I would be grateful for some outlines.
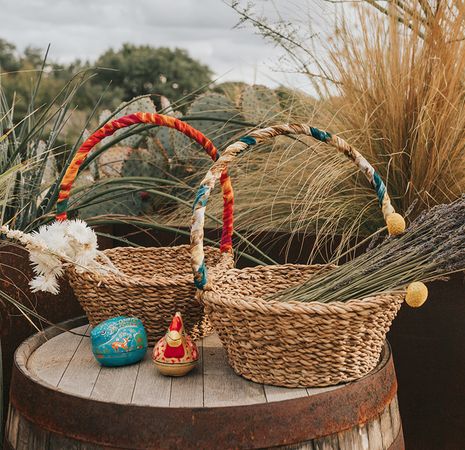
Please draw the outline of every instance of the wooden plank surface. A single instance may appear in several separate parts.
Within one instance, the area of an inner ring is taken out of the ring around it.
[[[392,429],[395,436],[396,437],[400,430],[401,426],[400,414],[397,395],[395,396],[390,404],[390,412],[392,424]]]
[[[268,402],[280,401],[298,398],[308,396],[306,388],[294,388],[296,389],[274,386],[268,385],[264,385],[264,389],[267,403]]]
[[[200,361],[197,367],[189,375],[179,378],[163,377],[156,369],[151,359],[151,348],[140,363],[120,368],[106,368],[99,365],[92,355],[89,337],[64,333],[51,338],[33,351],[23,362],[37,382],[41,380],[66,393],[118,404],[132,404],[157,407],[189,407],[193,408],[248,405],[260,403],[271,403],[285,400],[317,395],[339,389],[346,385],[308,389],[292,389],[256,384],[236,375],[227,362],[226,354],[217,336],[213,335],[199,342]],[[292,443],[292,439],[286,439],[286,445],[277,444],[276,449],[289,450],[303,449],[308,450],[387,450],[401,429],[397,398],[391,401],[378,416],[366,423],[309,441]],[[80,450],[98,450],[98,446],[77,441],[68,436],[64,436],[42,429],[19,414],[11,407],[9,412],[7,434],[9,442],[17,449],[55,450],[65,448]],[[75,330],[81,333],[90,333],[86,325]]]
[[[393,435],[393,431],[392,426],[390,410],[390,405],[387,405],[380,416],[380,423],[383,445],[383,449],[388,449],[391,443],[397,435]]]
[[[313,395],[340,388],[342,386],[310,389],[293,389],[257,384],[236,375],[227,362],[226,354],[217,336],[213,335],[198,342],[200,357],[199,365],[187,376],[178,378],[165,377],[157,371],[151,359],[152,348],[148,350],[144,360],[135,365],[117,368],[106,368],[99,365],[93,356],[89,337],[78,336],[68,333],[62,333],[46,342],[31,354],[27,362],[27,367],[34,376],[70,394],[121,404],[133,404],[157,407],[209,407],[246,405],[280,401]],[[88,325],[73,330],[79,333],[89,335]]]
[[[65,370],[58,384],[58,389],[71,394],[78,395],[86,397],[90,397],[101,369],[100,365],[95,359],[90,349],[90,338],[83,338],[79,344],[77,349]],[[89,328],[85,334],[89,336],[90,332]]]
[[[383,450],[383,443],[381,431],[380,419],[377,418],[367,424],[369,445],[370,450]]]
[[[308,388],[306,389],[307,393],[309,396],[323,393],[338,389],[348,384],[347,382],[346,384],[342,384],[335,386],[318,387],[314,388]]]
[[[369,450],[368,433],[366,425],[360,425],[344,431],[343,431],[338,434],[338,441],[339,449],[342,450],[360,449],[361,450]]]
[[[128,404],[132,401],[135,384],[138,374],[140,363],[121,367],[102,367],[100,371],[91,394],[90,398],[101,401],[113,403]]]
[[[17,448],[18,437],[19,423],[20,417],[15,408],[10,407],[9,409],[6,430],[6,436],[9,442],[13,448]]]
[[[203,340],[197,342],[199,353],[199,363],[195,369],[187,376],[181,377],[176,377],[172,378],[172,385],[170,401],[170,407],[200,407],[204,406],[203,362]]]
[[[27,367],[32,374],[37,377],[54,386],[58,385],[64,373],[82,340],[86,338],[70,333],[62,333],[46,342],[33,352],[28,361]],[[90,326],[86,325],[73,330],[77,333],[84,334]]]
[[[266,403],[266,398],[263,385],[249,381],[237,376],[227,363],[226,355],[216,334],[203,339],[203,361],[204,395],[204,406],[209,407],[253,404],[256,403]]]
[[[170,377],[166,377],[160,374],[156,369],[151,358],[151,349],[148,350],[144,359],[140,364],[135,386],[131,401],[131,403],[145,406],[164,407],[168,407],[170,403],[171,388],[172,380]]]

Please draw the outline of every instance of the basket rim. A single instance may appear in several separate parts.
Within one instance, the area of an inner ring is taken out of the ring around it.
[[[65,269],[68,275],[71,274],[75,277],[82,278],[97,283],[102,283],[121,286],[122,287],[156,287],[160,286],[165,287],[177,287],[180,283],[191,284],[194,288],[192,272],[187,267],[185,273],[175,274],[168,276],[160,276],[155,273],[150,276],[146,276],[128,275],[123,272],[119,273],[109,273],[105,274],[90,272],[86,272],[78,273],[73,265],[68,265]],[[120,251],[136,253],[147,253],[155,251],[175,251],[181,249],[187,249],[186,261],[189,262],[189,244],[181,244],[181,245],[165,247],[143,247],[121,246],[103,250],[103,253],[111,258],[109,254],[116,253]],[[232,253],[221,252],[219,248],[211,246],[206,247],[216,252],[219,258],[218,265],[222,265],[223,261],[230,259],[233,260]],[[215,265],[211,268],[214,272]]]
[[[284,302],[280,302],[276,300],[267,300],[262,297],[252,296],[245,296],[241,298],[222,295],[222,283],[218,283],[218,279],[208,288],[202,292],[202,298],[206,306],[211,305],[220,305],[227,308],[277,314],[296,314],[296,313],[317,315],[340,314],[352,312],[363,313],[376,307],[381,307],[391,303],[395,304],[404,302],[404,293],[400,292],[387,292],[360,298],[351,299],[345,302],[338,301],[326,302],[313,301],[309,302],[294,301]],[[243,275],[249,272],[255,272],[265,269],[279,270],[281,271],[292,268],[298,269],[323,268],[334,268],[337,266],[330,264],[314,264],[310,265],[298,264],[282,264],[269,266],[261,265],[239,269],[234,268],[226,271],[220,278],[227,277],[228,280],[223,279],[223,283],[228,281],[236,275]]]

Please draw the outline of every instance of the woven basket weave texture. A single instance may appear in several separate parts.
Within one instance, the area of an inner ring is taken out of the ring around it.
[[[112,317],[123,315],[136,317],[142,320],[148,334],[149,345],[154,345],[165,333],[174,315],[178,310],[183,316],[186,330],[195,339],[211,334],[212,329],[208,319],[204,314],[203,306],[195,300],[195,289],[189,269],[190,256],[188,244],[174,247],[146,248],[120,247],[103,252],[122,273],[102,276],[87,272],[78,274],[73,266],[67,269],[68,279],[84,310],[92,326]],[[206,257],[209,263],[219,271],[225,271],[233,266],[231,258],[223,256],[217,248],[207,247]]]
[[[265,297],[281,290],[306,281],[322,268],[317,266],[282,265],[278,266],[260,266],[243,270],[232,269],[222,276],[215,278],[210,277],[207,269],[208,263],[203,256],[203,245],[205,212],[209,197],[221,175],[242,151],[282,135],[304,135],[328,144],[349,159],[364,174],[376,193],[381,211],[389,228],[389,218],[396,213],[381,177],[366,159],[354,148],[339,137],[305,124],[281,124],[253,131],[226,148],[207,173],[200,185],[194,202],[191,232],[191,262],[199,297],[204,303],[208,314],[226,349],[230,364],[237,373],[256,382],[292,387],[326,386],[358,379],[376,366],[382,350],[386,334],[403,301],[403,293],[386,293],[367,298],[345,302],[280,302]]]
[[[195,301],[195,290],[192,284],[192,275],[189,269],[189,246],[178,246],[176,247],[150,248],[145,249],[125,247],[109,250],[105,252],[120,272],[115,274],[109,273],[104,276],[100,274],[87,272],[81,273],[72,268],[66,270],[69,280],[91,324],[95,325],[104,320],[119,315],[135,316],[142,320],[147,330],[149,344],[154,345],[164,334],[174,314],[178,311],[182,313],[186,329],[195,339],[209,334],[211,328],[200,304]],[[145,124],[172,128],[190,138],[202,147],[214,161],[219,157],[219,153],[211,141],[199,131],[175,117],[153,113],[136,112],[119,118],[107,123],[87,138],[75,154],[62,179],[58,196],[56,217],[58,221],[66,220],[69,200],[73,184],[87,157],[94,147],[105,138],[124,128]],[[233,190],[226,170],[220,175],[223,194],[223,227],[219,251],[209,247],[207,259],[214,269],[222,270],[233,267],[232,243],[233,223]]]
[[[281,289],[293,286],[312,276],[318,271],[331,269],[319,266],[287,265],[277,266],[259,266],[241,270],[233,269],[216,279],[211,291],[204,291],[203,298],[207,312],[226,350],[229,362],[235,372],[255,382],[288,387],[309,387],[333,385],[358,379],[373,370],[379,361],[386,334],[403,301],[403,294],[385,294],[361,300],[354,300],[344,303],[339,302],[323,303],[316,302],[304,303],[299,302],[285,303],[264,299],[264,296],[272,294]]]

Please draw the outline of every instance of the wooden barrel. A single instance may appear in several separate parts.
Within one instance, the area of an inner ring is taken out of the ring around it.
[[[205,338],[200,344],[201,360],[198,367],[185,378],[163,377],[157,373],[148,355],[141,363],[121,368],[101,368],[91,355],[88,328],[83,318],[65,323],[63,327],[79,334],[71,334],[53,327],[25,341],[16,351],[5,440],[5,449],[132,449],[254,449],[258,448],[379,450],[404,448],[402,430],[397,401],[397,383],[390,349],[387,344],[378,367],[363,379],[340,386],[311,389],[289,389],[257,384],[236,376],[227,364],[224,352],[216,335]]]

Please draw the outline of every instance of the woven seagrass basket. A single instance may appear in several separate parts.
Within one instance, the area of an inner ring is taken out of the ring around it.
[[[403,294],[383,294],[372,297],[344,302],[279,302],[265,297],[280,290],[297,285],[318,273],[331,270],[335,266],[293,265],[258,266],[244,269],[232,269],[221,275],[216,272],[208,275],[203,257],[203,230],[205,209],[211,191],[220,175],[234,159],[237,154],[249,147],[278,135],[297,134],[311,136],[334,147],[354,162],[364,173],[376,191],[385,219],[395,213],[383,182],[370,164],[353,148],[339,137],[302,124],[274,126],[255,131],[228,147],[207,174],[202,183],[194,204],[193,225],[191,235],[192,265],[198,298],[204,303],[206,311],[226,350],[229,362],[236,373],[256,382],[289,387],[327,386],[358,379],[376,367],[384,344],[385,336],[403,301]]]
[[[175,312],[181,312],[186,329],[195,339],[211,333],[211,327],[201,304],[195,301],[195,288],[192,284],[192,276],[190,268],[190,252],[188,244],[179,246],[142,248],[124,247],[114,248],[103,252],[120,272],[103,274],[86,271],[82,273],[69,266],[66,270],[66,274],[73,289],[89,320],[90,324],[94,326],[104,320],[119,315],[134,316],[142,320],[147,332],[149,345],[153,345],[164,335]],[[218,157],[217,150],[209,139],[188,124],[170,116],[140,112],[125,116],[108,123],[89,137],[82,145],[71,162],[63,179],[57,205],[57,220],[65,220],[70,190],[79,168],[91,149],[99,142],[119,129],[140,123],[169,127],[178,130],[201,145],[215,161]],[[233,225],[233,194],[229,176],[226,170],[221,177],[224,203],[223,220],[223,230],[220,249],[209,247],[206,252],[206,259],[214,271],[222,272],[234,266],[231,237]]]

